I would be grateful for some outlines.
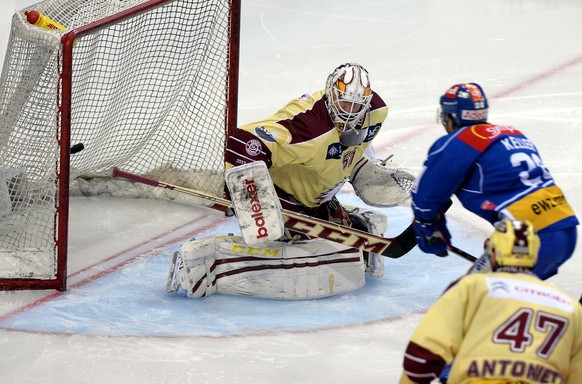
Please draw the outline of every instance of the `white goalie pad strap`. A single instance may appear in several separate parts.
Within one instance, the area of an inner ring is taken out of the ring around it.
[[[191,243],[204,242],[204,245],[191,245],[187,247],[195,252],[189,252],[183,248],[184,264],[190,271],[184,274],[189,277],[181,282],[190,297],[198,297],[216,292],[223,294],[286,300],[315,299],[349,292],[359,289],[365,284],[364,271],[364,264],[361,251],[319,239],[294,243],[280,242],[268,242],[255,247],[245,244],[240,237],[229,236],[191,242]],[[214,256],[209,255],[204,251],[213,241],[216,252]],[[204,295],[200,293],[204,284],[212,289],[205,288]],[[207,258],[207,262],[200,261]]]
[[[383,236],[388,227],[387,216],[382,213],[369,210],[362,212],[362,216],[364,216],[368,223],[369,232],[375,235]],[[366,270],[372,277],[382,277],[384,273],[384,256],[376,253],[369,253],[368,260],[368,264]]]
[[[386,215],[380,212],[372,210],[363,210],[358,207],[347,207],[350,214],[358,214],[365,219],[368,232],[375,235],[383,236],[388,227],[388,219]],[[370,276],[377,277],[383,276],[384,272],[384,256],[376,253],[369,253],[367,260],[366,271]]]
[[[350,180],[355,192],[362,201],[369,205],[379,207],[391,207],[400,205],[407,201],[410,197],[415,178],[414,174],[410,171],[393,162],[389,162],[384,165],[380,160],[372,160],[364,156],[364,157],[354,168]]]
[[[257,244],[269,240],[278,240],[284,235],[284,222],[280,202],[273,185],[271,177],[265,163],[261,161],[246,164],[232,168],[225,173],[225,181],[231,196],[232,203],[239,223],[243,239],[249,245]]]
[[[183,264],[179,271],[180,283],[187,296],[197,298],[210,295],[216,293],[217,289],[216,284],[216,276],[214,272],[216,259],[216,238],[209,238],[207,239],[191,241],[182,245],[181,249],[181,253]]]
[[[384,213],[373,210],[364,210],[358,207],[358,212],[365,218],[368,225],[368,229],[370,233],[381,236],[387,231],[388,227],[388,217]]]

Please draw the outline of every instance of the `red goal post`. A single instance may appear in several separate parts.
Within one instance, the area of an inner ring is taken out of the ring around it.
[[[118,167],[144,176],[159,178],[219,196],[223,191],[224,147],[228,132],[236,126],[240,21],[240,0],[46,0],[15,13],[0,82],[0,290],[37,289],[66,290],[69,199],[71,195],[106,194],[126,196],[181,199],[170,192],[162,196],[132,183],[111,179],[111,168]],[[33,10],[66,29],[48,29],[32,24],[26,14]],[[72,154],[71,147],[84,149]]]

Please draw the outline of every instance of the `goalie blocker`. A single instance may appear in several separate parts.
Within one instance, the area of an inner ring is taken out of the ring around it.
[[[271,240],[279,240],[284,234],[284,222],[281,210],[281,205],[265,162],[257,161],[234,167],[225,172],[225,180],[240,228],[242,236],[246,244],[252,245]]]
[[[349,292],[359,289],[365,284],[365,267],[362,255],[362,251],[320,239],[295,242],[266,242],[256,246],[248,246],[240,237],[224,236],[191,241],[182,245],[181,250],[175,254],[169,272],[167,288],[168,292],[178,292],[189,297],[197,298],[217,293],[230,295],[249,296],[272,299],[289,300],[316,299]]]

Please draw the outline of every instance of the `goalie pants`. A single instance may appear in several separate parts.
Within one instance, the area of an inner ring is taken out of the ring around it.
[[[183,262],[182,267],[179,271],[180,283],[188,297],[201,297],[216,293],[286,300],[294,300],[320,298],[350,292],[361,288],[365,283],[365,268],[361,251],[320,239],[292,243],[275,241],[253,246],[247,246],[240,237],[227,236],[192,241],[183,245],[181,251]]]

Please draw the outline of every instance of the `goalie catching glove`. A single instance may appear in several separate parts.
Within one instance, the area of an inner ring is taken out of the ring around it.
[[[402,168],[396,163],[384,161],[378,159],[374,160],[365,155],[354,168],[350,177],[350,180],[356,194],[362,201],[371,206],[380,207],[392,207],[400,205],[410,198],[415,177],[409,170]]]

